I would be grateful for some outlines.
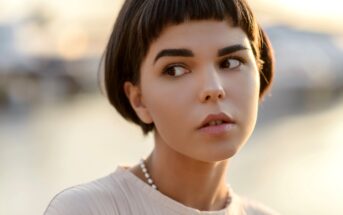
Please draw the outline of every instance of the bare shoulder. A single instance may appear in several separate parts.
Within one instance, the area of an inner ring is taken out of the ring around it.
[[[258,202],[244,198],[243,197],[242,201],[247,215],[281,215],[272,209]]]

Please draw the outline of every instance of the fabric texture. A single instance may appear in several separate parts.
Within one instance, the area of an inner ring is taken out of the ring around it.
[[[231,190],[232,198],[231,204],[222,210],[212,211],[201,211],[182,204],[172,199],[151,187],[136,176],[124,167],[118,166],[115,172],[107,176],[88,183],[75,186],[62,191],[53,198],[45,211],[43,215],[277,215],[277,213],[260,204],[242,198],[237,195]]]

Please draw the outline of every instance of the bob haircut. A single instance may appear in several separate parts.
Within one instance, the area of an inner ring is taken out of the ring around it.
[[[240,27],[246,34],[249,39],[256,60],[260,75],[260,100],[272,83],[274,68],[274,61],[272,52],[272,48],[266,34],[259,26],[246,0],[125,0],[114,25],[111,35],[104,54],[104,85],[106,94],[110,102],[125,119],[139,125],[145,135],[154,129],[154,124],[146,124],[139,119],[126,96],[123,88],[124,82],[129,81],[136,85],[140,80],[140,70],[141,64],[148,51],[151,44],[161,33],[167,26],[174,25],[193,20],[215,20],[222,21],[226,20],[235,27]]]

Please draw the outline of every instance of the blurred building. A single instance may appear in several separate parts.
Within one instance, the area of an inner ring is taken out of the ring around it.
[[[26,108],[39,103],[46,102],[61,101],[79,93],[99,92],[97,76],[98,77],[101,53],[97,55],[84,53],[77,57],[71,58],[51,52],[50,54],[33,54],[17,47],[18,41],[28,24],[31,30],[29,36],[34,37],[40,34],[48,25],[48,21],[40,16],[35,16],[24,21],[0,26],[0,74],[1,78],[0,85],[0,107],[11,107],[9,109]],[[341,96],[343,89],[343,49],[335,43],[335,37],[329,34],[302,30],[287,26],[276,25],[266,28],[275,51],[276,63],[276,71],[274,83],[271,94],[262,105],[261,113],[272,110],[273,114],[268,114],[269,119],[300,111],[306,111],[316,108],[321,108],[335,100],[336,97]],[[84,39],[85,33],[71,34],[72,39],[64,38],[70,45],[70,51],[77,47],[74,43],[79,37]],[[94,38],[86,44],[99,43],[99,37],[93,35],[86,38]],[[32,22],[40,27],[31,27]],[[70,52],[64,48],[69,46],[64,46],[63,52]],[[41,36],[46,39],[49,36]],[[30,41],[31,37],[25,40]],[[37,33],[31,32],[40,31]]]
[[[343,49],[335,42],[336,38],[330,34],[300,30],[289,26],[280,25],[267,28],[267,32],[271,40],[274,49],[276,61],[274,84],[270,94],[261,106],[261,114],[264,122],[272,120],[276,118],[292,114],[320,110],[330,105],[343,95]]]
[[[85,93],[97,90],[97,74],[100,61],[100,57],[87,57],[76,59],[67,59],[54,55],[40,56],[42,55],[30,55],[23,52],[17,46],[18,29],[20,28],[19,24],[0,25],[0,109],[16,110],[28,108],[43,102],[49,102],[60,101],[78,93]]]
[[[274,48],[277,61],[276,67],[277,73],[275,81],[277,82],[277,87],[281,89],[298,88],[306,89],[310,90],[319,88],[324,90],[328,89],[333,91],[342,89],[343,83],[343,50],[335,42],[335,37],[329,34],[299,30],[286,26],[275,26],[267,30],[272,42]]]

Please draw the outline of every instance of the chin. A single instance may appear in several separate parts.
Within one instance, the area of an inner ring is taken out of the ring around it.
[[[217,148],[216,150],[206,150],[197,154],[192,156],[194,159],[210,163],[223,161],[227,160],[231,158],[236,154],[238,153],[239,149],[239,147],[232,147],[228,148],[222,149]]]

